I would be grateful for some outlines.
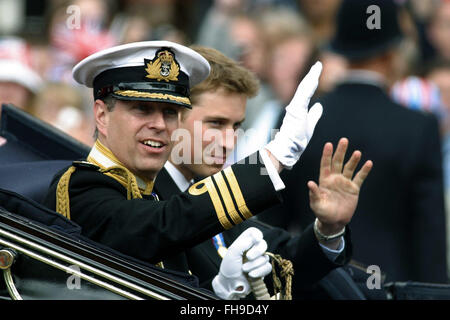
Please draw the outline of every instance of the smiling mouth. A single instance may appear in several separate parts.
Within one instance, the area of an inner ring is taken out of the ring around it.
[[[151,140],[145,140],[141,142],[143,144],[147,146],[149,146],[153,148],[159,149],[165,146],[166,145],[162,143],[157,141]]]
[[[210,156],[209,158],[212,162],[217,164],[221,164],[225,163],[226,159],[226,157],[219,156],[215,157],[217,156]]]

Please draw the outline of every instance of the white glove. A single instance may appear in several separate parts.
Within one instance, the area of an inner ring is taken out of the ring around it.
[[[292,100],[286,108],[286,114],[279,132],[275,135],[274,139],[265,146],[272,154],[285,168],[290,169],[294,166],[305,149],[311,138],[315,127],[322,114],[323,109],[321,104],[317,103],[308,111],[308,107],[310,100],[318,85],[320,76],[322,69],[322,64],[317,61],[304,78],[299,85]]]
[[[259,229],[251,227],[244,231],[233,243],[228,249],[226,254],[222,261],[218,275],[213,279],[212,284],[213,289],[217,296],[223,299],[230,300],[235,300],[246,297],[250,293],[251,287],[244,273],[248,273],[250,277],[258,278],[263,277],[270,273],[272,268],[268,257],[264,255],[267,248],[267,244],[263,237],[262,233]],[[244,254],[248,261],[243,263]]]

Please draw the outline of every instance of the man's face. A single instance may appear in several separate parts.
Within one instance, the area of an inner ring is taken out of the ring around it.
[[[270,83],[278,97],[282,102],[287,104],[292,98],[297,88],[301,74],[304,72],[307,62],[312,50],[312,46],[310,42],[307,38],[300,37],[296,37],[284,41],[276,46],[271,53],[270,66],[268,70],[270,74]]]
[[[228,156],[235,146],[237,136],[235,135],[235,131],[240,127],[245,118],[245,109],[247,100],[247,96],[243,94],[229,93],[222,89],[212,92],[205,92],[198,97],[198,102],[193,106],[192,110],[187,111],[180,123],[180,127],[189,131],[191,139],[187,139],[180,142],[181,145],[177,145],[176,150],[190,150],[190,161],[185,161],[180,165],[180,169],[185,172],[194,176],[209,176],[221,170]],[[178,155],[172,154],[172,160]]]
[[[131,101],[125,101],[117,100],[112,111],[108,111],[104,102],[97,99],[94,108],[96,119],[96,123],[99,133],[99,138],[102,143],[111,150],[120,162],[132,172],[137,175],[144,178],[153,179],[163,166],[170,154],[173,144],[171,141],[171,134],[178,126],[178,115],[181,107],[170,103]]]

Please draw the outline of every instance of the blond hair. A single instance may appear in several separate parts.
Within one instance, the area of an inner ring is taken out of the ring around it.
[[[202,93],[214,91],[222,89],[230,93],[234,93],[243,94],[250,98],[256,95],[259,89],[259,81],[254,73],[240,65],[239,63],[223,54],[215,49],[196,45],[192,45],[190,48],[202,55],[209,63],[211,67],[211,72],[207,79],[198,84],[191,89],[190,99],[193,105],[195,104],[198,98]]]

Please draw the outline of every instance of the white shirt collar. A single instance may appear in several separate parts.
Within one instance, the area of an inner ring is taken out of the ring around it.
[[[345,77],[338,82],[341,83],[361,83],[383,87],[386,85],[386,78],[381,74],[377,72],[373,71],[359,69],[347,70]]]
[[[173,164],[168,161],[167,160],[164,166],[165,168],[168,172],[171,177],[174,181],[178,188],[183,192],[187,190],[189,186],[192,181],[188,181],[184,176]]]

